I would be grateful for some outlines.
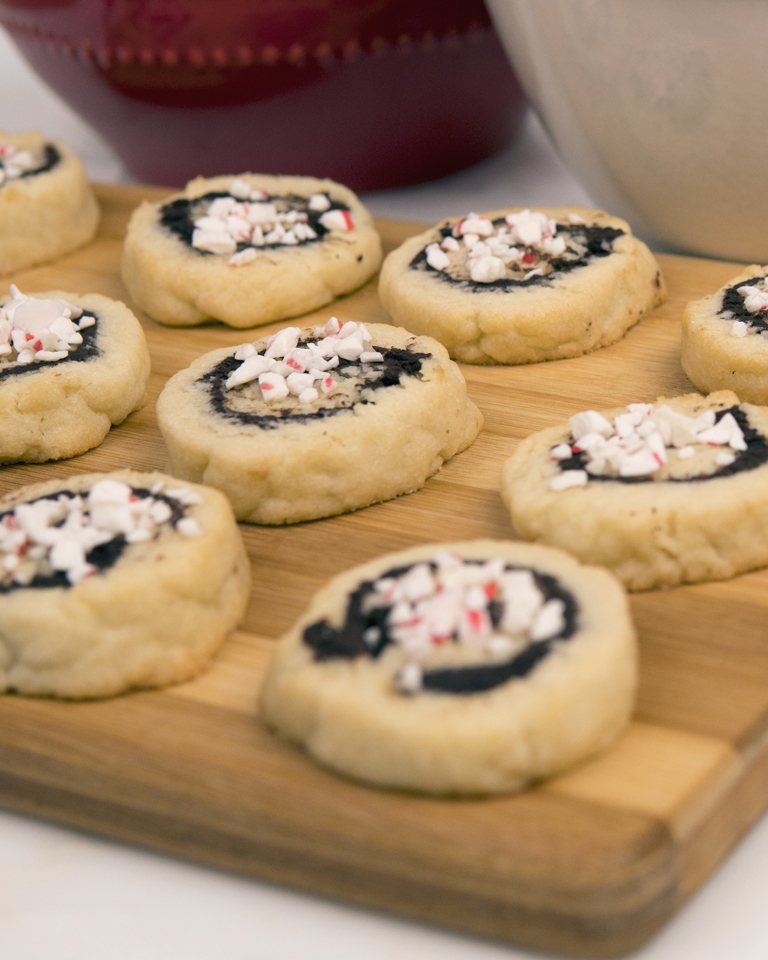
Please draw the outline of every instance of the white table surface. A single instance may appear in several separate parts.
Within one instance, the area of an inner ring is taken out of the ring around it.
[[[533,960],[533,954],[330,903],[81,834],[10,813],[0,812],[0,960],[207,960],[216,956],[234,960],[330,960],[348,956],[368,960],[495,960]],[[723,960],[767,960],[768,926],[763,918],[766,898],[765,866],[768,862],[768,818],[762,819],[692,901],[650,944],[632,956],[632,960]],[[420,186],[365,195],[365,200],[377,215],[434,221],[447,214],[512,205],[588,203],[588,197],[558,160],[536,120],[530,116],[518,141],[507,150],[461,174]],[[66,141],[80,153],[93,180],[127,180],[127,173],[108,147],[32,74],[0,30],[0,129],[15,131],[33,127]]]

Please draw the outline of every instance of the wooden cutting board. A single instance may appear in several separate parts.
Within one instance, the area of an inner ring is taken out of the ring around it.
[[[328,576],[381,553],[421,542],[513,535],[498,493],[501,466],[518,439],[582,409],[649,400],[691,389],[679,367],[679,321],[685,301],[716,289],[737,271],[733,264],[660,256],[670,291],[669,300],[616,345],[581,358],[518,368],[464,368],[472,396],[485,413],[485,429],[472,447],[449,464],[419,492],[345,516],[281,529],[242,526],[253,567],[253,594],[245,621],[204,675],[182,686],[91,703],[65,703],[0,696],[0,802],[7,807],[267,880],[481,935],[553,951],[597,957],[620,954],[640,944],[682,905],[768,804],[768,570],[726,582],[635,595],[631,604],[641,638],[641,683],[635,720],[620,743],[601,757],[520,796],[470,801],[439,800],[368,789],[326,772],[269,733],[260,721],[256,704],[262,673],[274,643]],[[94,470],[166,468],[164,450],[154,420],[154,399],[168,376],[208,349],[249,339],[246,333],[221,328],[169,329],[145,322],[154,362],[149,402],[92,452],[72,460],[44,465],[0,468],[0,492],[31,481]],[[104,218],[96,243],[59,262],[13,277],[25,292],[54,288],[127,298],[118,271],[121,237],[134,204],[165,192],[135,187],[100,187]],[[306,319],[386,320],[373,284]],[[379,225],[388,248],[417,231],[418,225],[383,221]]]

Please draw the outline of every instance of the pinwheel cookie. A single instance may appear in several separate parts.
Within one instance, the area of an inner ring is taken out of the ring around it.
[[[463,376],[438,342],[386,325],[365,325],[333,318],[320,328],[287,327],[270,337],[235,348],[221,348],[202,357],[169,380],[157,403],[158,422],[168,450],[173,474],[209,484],[227,493],[239,519],[268,524],[280,524],[324,517],[360,508],[419,488],[448,459],[468,446],[480,430],[481,415],[468,397]]]
[[[131,688],[163,685],[188,679],[201,669],[242,616],[250,587],[249,567],[243,544],[227,500],[215,491],[182,483],[161,474],[124,471],[111,474],[89,474],[32,486],[0,500],[0,691],[71,698],[107,697]]]
[[[583,561],[607,566],[632,590],[728,577],[768,563],[768,512],[765,508],[765,486],[768,481],[768,408],[741,403],[729,390],[703,397],[694,394],[606,411],[586,411],[571,417],[570,422],[541,431],[522,441],[504,466],[502,493],[519,536],[565,548]]]
[[[96,294],[81,295],[57,291],[26,296],[12,285],[11,296],[0,305],[0,463],[19,461],[37,462],[74,456],[100,444],[113,424],[123,421],[143,401],[150,368],[149,353],[140,323],[123,304]]]
[[[381,244],[370,215],[351,191],[332,181],[301,177],[273,177],[245,174],[241,176],[191,180],[183,192],[160,204],[144,203],[132,215],[125,241],[122,266],[123,278],[134,302],[154,319],[167,325],[191,325],[214,319],[234,327],[250,327],[307,313],[360,286],[378,270],[381,260]]]
[[[0,274],[4,274],[58,258],[90,241],[95,234],[99,218],[98,206],[79,158],[62,144],[45,140],[39,133],[30,132],[14,135],[0,131]]]
[[[385,556],[338,576],[319,591],[298,623],[283,637],[271,661],[260,700],[265,721],[285,737],[300,744],[323,765],[375,785],[434,793],[477,794],[516,790],[535,780],[561,771],[611,743],[625,727],[633,708],[636,678],[635,638],[623,589],[607,571],[583,566],[563,552],[535,545],[494,541],[421,547]]]
[[[666,292],[659,268],[647,246],[633,236],[628,223],[600,211],[580,208],[546,208],[538,210],[506,209],[446,221],[410,239],[385,258],[378,287],[382,303],[398,324],[441,341],[455,360],[471,363],[520,364],[578,356],[616,341],[647,312],[663,300]]]
[[[730,388],[743,400],[760,404],[768,403],[768,281],[765,267],[750,266],[716,293],[688,305],[683,318],[681,356],[683,369],[693,384],[702,391]]]

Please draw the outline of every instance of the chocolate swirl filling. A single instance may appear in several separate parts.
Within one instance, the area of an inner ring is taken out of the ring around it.
[[[560,599],[564,607],[564,627],[556,636],[531,643],[509,659],[495,663],[423,669],[422,688],[436,693],[457,694],[473,694],[486,692],[514,679],[523,679],[560,643],[571,639],[577,630],[578,606],[573,595],[553,576],[531,569],[535,581],[545,600]],[[391,607],[387,605],[370,606],[369,599],[374,593],[373,581],[365,580],[350,594],[344,619],[338,629],[324,619],[311,624],[304,630],[302,640],[311,648],[315,660],[321,662],[336,659],[353,659],[364,655],[376,660],[394,642],[388,626],[388,618]],[[504,608],[499,601],[491,600],[488,605],[492,626],[498,627]],[[381,578],[398,578],[410,570],[411,566],[401,566],[382,573]],[[362,639],[372,630],[377,631],[379,639],[374,645]],[[530,569],[507,563],[505,571]]]
[[[230,393],[225,386],[227,378],[241,363],[234,355],[224,358],[197,381],[208,391],[211,405],[216,414],[228,420],[267,429],[274,429],[286,422],[308,422],[322,419],[355,409],[355,405],[376,402],[370,393],[386,388],[399,386],[403,377],[421,378],[423,364],[432,355],[395,347],[374,346],[384,357],[382,362],[363,364],[358,360],[341,360],[331,372],[337,381],[360,377],[354,388],[354,396],[345,393],[339,397],[329,396],[325,402],[313,409],[304,410],[294,405],[282,404],[278,401],[262,405],[270,412],[251,412],[234,408],[228,398]],[[308,341],[303,339],[298,346],[304,346]]]
[[[517,288],[548,284],[558,275],[587,265],[595,259],[606,257],[612,253],[614,241],[625,234],[623,230],[613,227],[584,224],[557,223],[558,235],[564,235],[566,240],[566,252],[552,257],[538,253],[538,259],[547,263],[552,272],[545,275],[534,275],[527,278],[505,278],[486,283],[474,281],[468,277],[464,278],[454,277],[447,272],[435,269],[427,261],[427,248],[422,249],[410,262],[411,269],[429,272],[440,280],[470,292],[499,291],[509,291]],[[452,234],[453,224],[440,228],[438,243]],[[496,229],[506,225],[503,217],[492,221]]]

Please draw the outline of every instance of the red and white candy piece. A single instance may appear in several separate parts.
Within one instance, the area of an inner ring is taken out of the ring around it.
[[[318,222],[327,230],[331,232],[342,232],[354,230],[354,222],[349,211],[342,209],[331,209],[321,215]]]

